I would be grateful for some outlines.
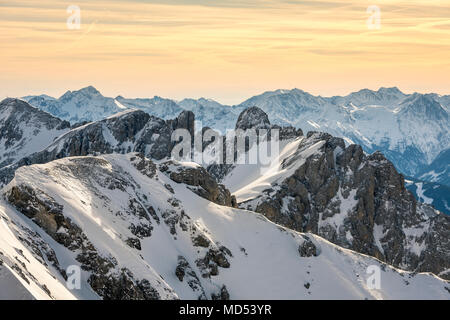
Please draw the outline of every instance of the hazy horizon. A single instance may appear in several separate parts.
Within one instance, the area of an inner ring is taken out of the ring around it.
[[[324,98],[328,98],[336,96],[344,97],[348,95],[365,89],[373,91],[377,91],[383,88],[391,88],[395,87],[405,94],[412,94],[416,93],[423,94],[439,94],[445,96],[450,94],[450,93],[445,93],[417,91],[406,91],[401,88],[397,86],[390,87],[384,86],[376,88],[361,88],[342,94],[333,95],[327,94],[314,94],[301,88],[278,88],[259,92],[251,96],[246,97],[233,103],[225,103],[214,97],[210,97],[202,96],[192,97],[188,96],[177,99],[172,97],[164,96],[157,94],[146,96],[129,96],[121,93],[109,94],[104,94],[101,89],[94,85],[88,85],[83,87],[71,89],[71,88],[64,90],[61,94],[53,95],[46,92],[41,92],[34,94],[24,94],[16,96],[0,96],[0,101],[7,98],[21,98],[31,96],[47,95],[53,98],[57,99],[69,91],[74,92],[91,86],[98,90],[104,97],[115,98],[119,96],[129,99],[144,99],[148,98],[150,99],[156,96],[161,98],[168,99],[178,102],[182,101],[184,99],[191,99],[198,100],[203,98],[204,99],[212,100],[221,104],[230,106],[237,105],[253,97],[261,95],[267,92],[273,92],[281,90],[284,91],[289,91],[297,89],[304,91],[315,96],[319,96]]]

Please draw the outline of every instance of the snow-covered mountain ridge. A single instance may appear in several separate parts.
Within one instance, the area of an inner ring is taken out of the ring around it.
[[[5,99],[0,104],[0,168],[9,165],[22,158],[47,147],[54,139],[70,130],[70,125],[67,121],[63,121],[37,109],[20,100],[14,99]]]
[[[128,109],[100,121],[92,122],[70,129],[53,141],[48,141],[44,148],[37,152],[29,154],[8,166],[0,168],[0,185],[8,183],[14,176],[15,170],[19,167],[32,164],[45,163],[57,159],[70,156],[81,156],[97,154],[140,152],[151,158],[158,160],[169,157],[174,144],[171,140],[171,135],[175,129],[189,129],[193,135],[194,121],[194,115],[189,111],[183,111],[176,119],[166,121],[148,114],[140,110]]]
[[[23,97],[23,99],[32,105],[59,118],[70,122],[73,124],[85,121],[93,121],[100,120],[106,117],[121,111],[126,107],[124,107],[117,103],[115,99],[104,97],[98,90],[91,86],[75,91],[68,91],[58,99],[45,95]]]
[[[450,262],[449,243],[449,219],[426,205],[418,203],[404,187],[405,181],[390,162],[379,152],[367,156],[358,145],[347,146],[344,140],[325,133],[310,132],[305,137],[301,129],[281,128],[282,148],[277,162],[266,170],[244,165],[226,166],[218,171],[209,169],[210,174],[224,173],[223,186],[218,183],[198,164],[167,161],[174,145],[170,138],[175,129],[182,128],[198,134],[202,131],[195,127],[195,115],[190,111],[183,111],[176,119],[164,120],[138,110],[127,109],[105,119],[73,127],[52,142],[43,150],[27,156],[0,170],[0,176],[5,184],[3,203],[9,216],[16,214],[30,219],[49,236],[45,241],[55,241],[73,252],[72,262],[83,267],[85,286],[91,289],[84,291],[81,298],[134,298],[143,299],[180,297],[179,291],[159,272],[166,284],[153,276],[144,276],[134,264],[128,265],[131,257],[118,249],[105,248],[89,238],[101,231],[78,219],[86,214],[106,229],[108,234],[123,234],[119,238],[131,248],[142,251],[144,238],[151,237],[156,221],[164,222],[171,234],[177,233],[177,222],[184,233],[187,223],[183,218],[191,200],[205,207],[205,216],[217,205],[232,215],[237,212],[246,212],[260,217],[256,211],[278,224],[298,231],[316,234],[339,246],[372,256],[397,267],[416,272],[431,272],[447,279]],[[206,273],[214,277],[230,266],[236,250],[219,244],[229,242],[225,234],[217,244],[204,235],[191,239],[194,247],[209,248],[193,261],[183,256],[177,261],[175,274],[178,279],[191,275],[188,285],[197,297],[222,298],[233,296],[227,283],[216,283],[209,292],[197,278]],[[254,107],[243,110],[235,126],[240,130],[276,128],[261,109]],[[64,276],[64,268],[53,261],[58,252],[52,244],[46,248],[40,259]],[[26,271],[8,263],[9,269],[3,270],[8,283],[23,283],[22,273],[29,281]],[[306,241],[305,245],[296,249],[300,255],[322,252],[321,248]],[[106,211],[123,220],[122,228],[116,233],[117,221],[111,225],[103,215]],[[29,290],[20,285],[15,291],[18,296],[29,296]],[[32,292],[52,290],[38,282]],[[161,204],[156,209],[153,200],[171,204],[169,210]],[[77,203],[93,202],[89,207],[73,208]],[[178,195],[177,186],[183,186],[187,196]],[[162,188],[173,196],[167,199],[158,190]],[[193,204],[190,217],[201,214]],[[36,235],[19,237],[31,242]],[[22,281],[13,277],[15,269]],[[289,293],[298,298],[297,290]],[[309,280],[303,288],[312,287]],[[289,286],[282,278],[282,287]],[[234,209],[238,201],[241,209]],[[148,183],[147,178],[159,183]],[[249,297],[256,292],[248,290]]]
[[[235,196],[239,207],[261,213],[276,223],[301,232],[312,232],[340,246],[373,256],[403,269],[414,271],[431,271],[447,279],[450,277],[450,217],[426,205],[416,201],[411,193],[405,187],[405,179],[379,151],[367,156],[359,145],[351,145],[346,147],[343,139],[334,137],[325,133],[310,132],[306,135],[283,141],[280,151],[270,166],[263,169],[258,165],[236,164],[226,170],[226,176],[220,180]],[[215,174],[216,168],[212,167],[211,172]]]
[[[14,180],[1,191],[3,197],[0,203],[0,281],[15,298],[57,299],[324,299],[344,298],[353,299],[449,299],[448,282],[430,274],[414,274],[395,269],[373,258],[340,248],[315,235],[297,233],[273,224],[262,216],[253,212],[215,204],[194,194],[186,184],[173,181],[169,175],[159,170],[160,166],[139,154],[114,154],[95,157],[79,157],[60,159],[46,164],[23,167],[17,170]],[[66,268],[76,265],[81,267],[81,285],[79,290],[70,290],[66,285]],[[381,289],[370,289],[367,280],[368,266],[380,268]]]
[[[336,97],[328,98],[316,97],[300,90],[278,91],[267,93],[252,98],[241,104],[241,108],[256,105],[266,112],[274,124],[287,124],[302,128],[305,131],[320,131],[329,133],[335,136],[344,138],[348,143],[360,144],[366,152],[371,153],[378,150],[383,152],[396,166],[403,174],[415,175],[426,165],[432,162],[440,152],[448,148],[450,144],[448,105],[443,105],[447,101],[436,96],[417,94],[408,95],[401,93],[397,88],[383,88],[377,91],[364,90],[344,97]]]
[[[415,176],[436,158],[439,153],[450,147],[449,120],[450,98],[435,94],[405,94],[397,88],[381,88],[377,91],[365,89],[345,96],[325,97],[315,96],[298,89],[267,92],[249,99],[239,105],[226,106],[209,99],[185,99],[179,102],[158,97],[150,99],[126,99],[120,96],[114,99],[104,97],[91,86],[74,92],[68,92],[57,100],[48,96],[24,97],[31,104],[65,120],[74,121],[90,121],[102,119],[119,111],[123,108],[136,108],[166,120],[174,118],[183,110],[191,110],[203,126],[219,130],[223,133],[228,129],[233,129],[240,112],[249,107],[257,106],[267,113],[273,124],[301,128],[306,132],[312,130],[326,132],[345,139],[349,143],[361,144],[366,152],[382,151],[396,166],[403,174]]]

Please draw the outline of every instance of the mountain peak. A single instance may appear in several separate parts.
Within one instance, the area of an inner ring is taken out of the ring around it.
[[[403,95],[404,93],[397,87],[380,87],[378,91],[377,91],[378,93],[387,94]]]
[[[88,87],[85,87],[75,91],[72,91],[68,90],[64,95],[60,97],[60,100],[66,100],[71,98],[75,96],[81,96],[79,95],[91,97],[94,96],[102,96],[101,94],[95,87],[91,86],[86,86]]]
[[[92,95],[100,95],[100,93],[95,87],[91,86],[87,86],[87,87],[81,89],[75,92],[77,92]]]
[[[0,105],[5,105],[10,104],[15,102],[19,102],[21,101],[20,99],[7,97],[8,98],[3,99],[0,103]]]
[[[43,111],[32,106],[25,101],[15,98],[6,98],[0,104],[0,134],[1,138],[0,149],[0,168],[6,167],[23,158],[46,147],[53,139],[65,132],[69,129],[70,123],[59,119]]]
[[[267,114],[263,110],[256,106],[252,106],[242,111],[238,118],[236,125],[236,130],[239,129],[243,130],[252,129],[257,129],[266,128],[270,127],[270,122]]]
[[[62,120],[40,109],[33,106],[27,102],[23,100],[16,98],[7,98],[0,102],[0,118],[6,118],[15,119],[15,121],[22,122],[30,121],[31,118],[36,122],[32,123],[38,127],[44,126],[50,130],[54,128],[58,130],[66,129],[70,127],[70,123]],[[20,118],[20,115],[25,115],[25,118]],[[32,125],[27,123],[28,127]]]
[[[44,112],[30,105],[30,104],[23,100],[16,98],[5,98],[4,100],[0,102],[0,109],[2,109],[5,107],[10,107],[14,108],[15,111],[24,111],[32,113],[37,113],[48,114]]]

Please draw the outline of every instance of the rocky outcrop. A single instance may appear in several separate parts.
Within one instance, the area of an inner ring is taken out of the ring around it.
[[[75,157],[64,159],[41,166],[33,166],[32,170],[42,170],[53,179],[73,179],[83,194],[90,194],[88,198],[81,197],[81,205],[86,207],[86,211],[95,210],[96,214],[105,214],[101,229],[106,230],[111,237],[119,240],[119,250],[110,250],[110,245],[103,246],[104,240],[100,244],[96,234],[102,231],[83,230],[79,225],[85,225],[85,221],[72,220],[71,205],[66,208],[57,201],[59,194],[55,197],[37,187],[27,179],[22,178],[22,173],[26,175],[27,168],[20,168],[15,180],[4,190],[4,197],[17,211],[29,218],[49,236],[73,253],[75,259],[83,271],[88,272],[87,282],[94,292],[104,299],[146,299],[161,299],[161,283],[165,280],[159,278],[148,281],[138,272],[147,271],[140,269],[137,273],[123,261],[122,246],[133,253],[128,257],[138,257],[146,254],[145,243],[152,237],[154,229],[165,232],[175,241],[179,238],[188,240],[188,244],[196,254],[191,260],[193,266],[184,258],[180,256],[175,271],[176,276],[186,287],[190,288],[199,299],[211,298],[212,293],[206,294],[201,278],[210,283],[215,280],[210,278],[217,276],[221,268],[230,268],[232,254],[230,250],[211,239],[210,234],[204,227],[196,224],[186,213],[180,200],[175,197],[173,188],[167,183],[161,185],[160,197],[167,197],[167,202],[156,206],[150,200],[153,189],[143,188],[140,183],[152,181],[159,186],[161,173],[153,162],[139,153],[123,156],[124,162],[113,164],[103,157]],[[231,195],[219,187],[203,168],[199,177],[196,172],[174,171],[183,183],[195,185],[203,190],[203,195],[211,197],[220,203],[231,205]],[[47,256],[52,258],[53,265],[66,277],[64,270],[59,268],[58,259],[52,257],[49,249]],[[117,227],[121,233],[109,231],[111,227],[106,221]],[[169,290],[166,294],[170,295],[174,293]]]
[[[281,127],[277,125],[271,125],[266,113],[256,106],[253,106],[241,112],[237,121],[234,134],[225,136],[223,138],[224,143],[223,152],[223,158],[225,159],[233,153],[234,162],[238,162],[238,154],[237,139],[242,138],[247,139],[246,137],[254,134],[258,135],[255,140],[251,139],[246,140],[244,150],[239,150],[239,152],[247,152],[255,144],[265,140],[269,141],[278,135],[278,140],[288,140],[297,138],[303,135],[303,130],[288,126],[286,127]],[[214,163],[206,165],[208,172],[215,178],[220,181],[229,173],[233,170],[234,165],[229,163]],[[227,144],[227,139],[234,139],[232,149]]]
[[[104,299],[159,299],[160,297],[158,293],[147,280],[136,278],[130,270],[119,266],[118,261],[114,256],[99,252],[95,246],[80,227],[65,214],[64,207],[48,194],[27,184],[19,184],[12,186],[6,190],[5,197],[11,205],[41,228],[57,242],[76,254],[76,259],[84,271],[90,272],[88,282],[94,291]],[[131,177],[116,168],[111,169],[108,162],[102,159],[90,157],[70,158],[65,164],[56,165],[56,169],[75,177],[84,185],[88,186],[91,193],[100,197],[106,203],[112,201],[105,195],[103,190],[119,192],[124,192],[129,188],[136,188],[136,184]],[[124,243],[137,250],[141,250],[141,240],[150,237],[155,219],[159,224],[159,219],[156,215],[155,211],[147,202],[144,195],[138,193],[128,199],[128,204],[124,203],[120,211],[111,213],[121,218],[135,238],[124,239]],[[147,177],[154,178],[156,174],[156,166],[150,161],[139,154],[130,157],[130,164]],[[59,266],[57,259],[53,259],[54,265]],[[63,277],[67,276],[64,271],[59,269]]]
[[[309,237],[304,236],[304,242],[300,245],[298,250],[301,257],[315,257],[319,255],[318,250],[316,246]]]
[[[392,265],[405,269],[419,272],[426,271],[434,273],[448,279],[449,275],[444,272],[450,268],[450,218],[428,206],[417,202],[410,192],[406,190],[403,176],[397,172],[394,166],[379,152],[369,155],[365,154],[360,146],[352,145],[346,147],[343,140],[324,133],[310,132],[300,144],[297,151],[281,164],[283,169],[301,163],[293,174],[280,183],[264,191],[259,197],[240,204],[240,207],[263,213],[269,219],[279,224],[298,231],[315,233],[340,246],[373,256]],[[305,152],[309,147],[321,143],[319,151],[309,155]],[[305,254],[309,250],[299,249]]]
[[[203,287],[199,278],[194,270],[190,265],[186,258],[182,256],[178,256],[178,262],[177,266],[175,270],[175,274],[180,282],[187,282],[188,285],[194,292],[198,294],[198,300],[206,300],[207,298]]]
[[[253,106],[248,108],[241,112],[238,118],[235,128],[236,130],[241,129],[239,130],[258,129],[270,129],[270,123],[269,119],[267,115],[264,111],[257,107]]]
[[[279,130],[279,137],[281,140],[285,140],[298,137],[303,135],[303,131],[299,129],[289,126],[282,127],[278,125],[273,125],[271,124],[267,115],[264,111],[256,106],[248,108],[241,112],[236,123],[235,130],[240,130],[244,132],[251,129],[257,132],[262,129],[269,130],[268,134],[270,139],[270,130]]]
[[[200,201],[187,190],[188,185],[178,185],[158,169],[153,162],[138,154],[93,156],[60,159],[46,164],[20,168],[16,173],[15,179],[1,192],[0,205],[0,259],[7,268],[14,270],[14,276],[42,291],[37,298],[124,299],[177,299],[281,298],[330,297],[334,298],[387,297],[429,297],[443,299],[448,298],[447,283],[431,275],[400,272],[368,256],[342,249],[315,235],[298,233],[271,223],[263,216],[248,211],[215,205],[207,201]],[[380,266],[382,278],[390,280],[390,285],[372,295],[365,284],[364,277],[367,266]],[[78,278],[72,267],[81,267],[80,290],[72,291],[66,283]],[[67,278],[59,273],[67,267]],[[32,232],[23,231],[22,226],[29,228]],[[341,277],[327,277],[333,273]],[[142,225],[142,229],[130,228]],[[298,279],[293,287],[292,279]],[[284,264],[280,270],[280,260]]]
[[[126,299],[124,300],[137,299],[154,300],[160,298],[158,293],[150,284],[147,280],[136,280],[131,272],[123,267],[118,273],[115,269],[117,265],[117,261],[112,257],[106,257],[101,255],[87,237],[81,228],[64,216],[62,207],[51,197],[39,190],[33,190],[29,186],[13,186],[6,194],[6,198],[17,210],[32,220],[57,242],[72,251],[77,252],[76,260],[80,263],[83,270],[91,272],[88,282],[96,293],[104,299],[109,300]],[[66,274],[60,270],[60,271],[65,278]],[[58,264],[56,258],[54,263]]]
[[[128,270],[124,268],[116,275],[107,277],[99,276],[95,274],[90,277],[88,281],[94,291],[100,295],[105,300],[160,300],[160,295],[151,285],[148,280],[145,279],[136,281],[133,277],[133,274]]]
[[[0,168],[7,166],[20,159],[47,146],[54,139],[60,135],[68,131],[70,127],[70,123],[54,117],[47,113],[33,107],[21,100],[17,99],[7,98],[0,103]]]
[[[188,167],[179,162],[169,161],[160,164],[159,169],[171,178],[170,179],[178,183],[183,183],[189,186],[190,189],[197,194],[202,197],[217,204],[226,206],[237,207],[236,201],[235,197],[231,195],[230,191],[222,184],[218,184],[216,180],[209,174],[207,170],[202,167],[195,165]]]
[[[186,129],[193,133],[194,129],[194,116],[192,112],[184,111],[176,119],[165,121],[138,110],[129,110],[103,120],[86,124],[71,130],[56,140],[48,147],[41,151],[22,158],[13,165],[0,170],[0,184],[6,185],[13,177],[16,169],[25,165],[40,164],[67,157],[103,154],[139,152],[150,158],[160,160],[170,156],[175,143],[171,138],[173,132],[178,129]]]
[[[144,175],[150,178],[154,178],[156,175],[157,166],[151,160],[147,158],[141,153],[137,153],[136,156],[132,156],[130,159],[131,164],[140,172]]]
[[[192,138],[193,137],[194,137],[195,128],[194,127],[195,120],[195,116],[193,112],[189,111],[182,111],[176,119],[172,120],[168,120],[167,122],[173,130],[180,129],[184,129],[188,130]]]

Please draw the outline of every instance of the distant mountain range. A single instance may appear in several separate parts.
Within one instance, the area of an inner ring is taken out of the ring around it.
[[[432,205],[437,209],[450,215],[450,187],[447,185],[431,182],[420,180],[413,178],[407,177],[405,181],[407,189],[412,192],[419,201],[425,203]]]
[[[391,161],[400,172],[407,176],[424,181],[450,186],[450,145],[449,122],[450,97],[436,94],[405,94],[397,88],[381,88],[376,91],[365,89],[344,96],[324,97],[312,95],[299,89],[270,91],[251,98],[238,105],[228,106],[209,99],[186,99],[178,101],[156,97],[145,99],[128,99],[121,96],[114,98],[105,97],[91,86],[77,91],[69,91],[57,99],[45,95],[22,97],[30,104],[55,116],[73,123],[100,120],[126,109],[140,109],[149,114],[166,120],[176,118],[180,112],[187,110],[192,111],[201,124],[224,132],[228,129],[233,129],[239,114],[248,107],[257,106],[266,112],[272,123],[284,126],[289,125],[308,131],[322,131],[344,139],[347,144],[360,144],[365,152],[370,153],[379,150]]]

